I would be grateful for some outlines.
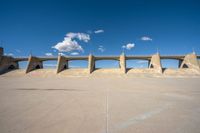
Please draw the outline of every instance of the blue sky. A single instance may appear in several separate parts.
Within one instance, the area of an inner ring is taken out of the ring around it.
[[[92,52],[95,55],[118,55],[124,50],[127,55],[147,55],[155,53],[159,51],[161,55],[182,54],[191,53],[194,49],[196,53],[200,53],[200,2],[197,0],[123,0],[114,1],[102,0],[78,0],[74,1],[62,0],[10,0],[0,0],[0,34],[1,46],[3,46],[6,54],[12,54],[15,56],[27,56],[31,53],[38,56],[51,55],[58,55],[58,53],[62,53],[68,55],[72,54],[87,55]],[[63,42],[64,38],[69,40]],[[56,45],[60,42],[60,46]]]

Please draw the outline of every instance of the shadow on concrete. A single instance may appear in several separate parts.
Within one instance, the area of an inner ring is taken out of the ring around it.
[[[162,68],[162,73],[164,73],[167,69],[168,68]]]
[[[2,75],[8,73],[12,71],[17,70],[17,68],[12,68],[12,67],[8,69],[3,71],[0,71],[0,75]]]
[[[129,71],[134,68],[126,68],[126,73],[128,73],[128,71]]]

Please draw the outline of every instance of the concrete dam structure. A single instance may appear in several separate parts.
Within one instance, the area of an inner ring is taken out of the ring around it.
[[[96,70],[95,63],[96,61],[101,60],[115,60],[119,62],[119,72],[125,74],[127,73],[127,68],[128,70],[126,63],[127,60],[144,60],[148,61],[148,69],[154,70],[157,74],[158,73],[162,74],[163,72],[162,63],[161,65],[161,60],[165,59],[169,59],[178,60],[179,62],[179,69],[183,69],[184,68],[196,71],[198,73],[200,73],[200,59],[199,61],[200,55],[197,55],[194,53],[189,54],[185,55],[173,55],[163,56],[158,53],[148,56],[128,56],[124,54],[122,54],[119,56],[95,56],[90,54],[89,56],[62,56],[54,57],[56,56],[48,57],[49,56],[43,57],[30,56],[28,57],[15,57],[4,55],[3,48],[0,48],[0,74],[6,73],[7,71],[20,68],[19,67],[19,62],[24,61],[28,61],[25,73],[28,73],[37,69],[42,69],[43,67],[43,62],[46,61],[57,61],[57,68],[54,72],[59,73],[66,69],[70,69],[69,68],[68,62],[74,60],[84,60],[88,61],[88,69],[87,67],[88,74],[90,74]]]

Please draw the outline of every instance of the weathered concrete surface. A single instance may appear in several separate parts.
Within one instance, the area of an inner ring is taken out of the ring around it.
[[[126,72],[126,58],[124,53],[123,52],[120,56],[120,66],[121,72],[125,74]]]
[[[0,75],[1,76],[22,77],[26,76],[31,77],[60,77],[58,78],[65,77],[91,77],[95,76],[102,77],[116,76],[117,77],[147,77],[145,76],[152,77],[199,77],[200,75],[200,74],[196,72],[196,70],[186,68],[178,69],[166,69],[162,72],[164,73],[158,73],[156,69],[151,69],[147,68],[137,69],[136,68],[127,70],[126,74],[123,74],[119,68],[109,68],[97,69],[90,74],[88,72],[88,68],[78,68],[66,69],[62,71],[57,74],[56,71],[56,69],[51,68],[47,68],[45,69],[38,69],[30,72],[26,74],[24,69],[17,69],[13,71],[8,72],[2,75]]]
[[[7,71],[9,71],[9,69],[17,69],[19,67],[18,62],[15,61],[13,57],[9,56],[5,56],[4,54],[4,50],[1,46],[0,48],[0,74],[5,73]]]
[[[33,70],[43,68],[43,64],[41,60],[39,58],[32,56],[30,56],[28,60],[28,65],[26,69],[26,73],[27,73]]]
[[[1,56],[0,59],[0,74],[5,72],[9,70],[10,68],[10,70],[15,69],[17,69],[19,67],[18,62],[15,62],[13,57],[7,56]]]
[[[162,73],[162,69],[160,57],[159,53],[152,55],[151,60],[149,66],[149,68],[151,68],[155,69],[158,73]]]
[[[64,70],[64,69],[68,69],[68,61],[64,58],[66,57],[60,56],[58,56],[58,60],[57,69],[57,73],[58,73]]]
[[[92,73],[95,69],[95,61],[94,56],[90,54],[88,57],[88,69],[89,73]]]
[[[26,76],[20,77],[7,77],[4,75],[0,77],[0,132],[3,133],[82,133],[106,133],[106,116],[108,119],[108,132],[111,133],[190,133],[199,133],[200,129],[200,91],[199,87],[200,85],[199,78],[134,78],[126,77],[120,78],[115,76],[113,77],[103,77],[99,78],[95,77],[65,78],[50,78],[30,77]],[[38,71],[37,70],[29,73],[29,74]]]
[[[185,68],[189,67],[188,68],[196,70],[200,72],[200,68],[199,63],[197,57],[195,53],[191,53],[193,54],[187,54],[184,59],[180,67],[181,68],[187,67]]]

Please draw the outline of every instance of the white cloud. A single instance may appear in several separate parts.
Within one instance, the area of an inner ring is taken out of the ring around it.
[[[63,41],[58,43],[54,46],[52,48],[56,49],[60,52],[65,52],[78,51],[82,51],[82,52],[84,51],[82,47],[75,39],[77,39],[81,41],[87,42],[91,39],[90,38],[89,34],[81,33],[73,33],[71,32],[67,34],[66,35]]]
[[[58,55],[63,56],[65,56],[65,54],[61,52],[59,53],[58,54]]]
[[[100,52],[104,52],[105,50],[105,49],[101,44],[98,48],[98,49]]]
[[[69,32],[71,33],[66,34],[66,37],[73,39],[77,39],[81,41],[88,42],[90,39],[90,35],[85,33],[75,33]]]
[[[105,31],[101,29],[99,30],[94,31],[95,34],[102,33]]]
[[[123,49],[131,50],[135,45],[134,43],[129,43],[127,44],[122,46]]]
[[[53,56],[53,54],[51,53],[45,53],[46,56]]]
[[[54,48],[61,52],[68,52],[76,50],[79,51],[83,51],[83,49],[81,45],[79,45],[77,41],[70,39],[72,38],[66,37],[65,37],[63,41],[58,43],[54,46],[51,48]]]
[[[145,36],[141,37],[141,40],[144,41],[152,41],[152,38],[151,38],[147,36]]]
[[[69,54],[71,55],[75,55],[73,56],[78,55],[80,54],[77,52],[73,52],[71,53]]]

